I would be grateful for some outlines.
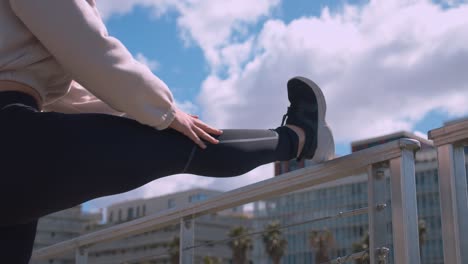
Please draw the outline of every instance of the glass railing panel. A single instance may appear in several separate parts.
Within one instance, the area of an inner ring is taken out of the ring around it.
[[[161,229],[152,230],[135,235],[119,239],[113,241],[100,243],[87,248],[88,258],[88,263],[93,264],[140,264],[163,263],[178,263],[179,251],[179,224],[171,225]]]
[[[252,236],[250,234],[254,229],[251,215],[245,214],[237,207],[212,214],[198,217],[194,220],[195,225],[194,240],[191,246],[185,248],[184,250],[193,249],[193,263],[232,263],[229,261],[239,261],[233,255],[233,251],[244,245],[248,246],[254,244],[251,240]],[[246,256],[247,260],[251,260],[250,250],[246,248]],[[237,235],[246,235],[235,240],[230,240]],[[242,256],[237,254],[238,258]],[[235,243],[239,243],[238,247]]]
[[[44,248],[52,245],[78,237],[84,233],[86,229],[97,224],[100,220],[100,218],[90,214],[84,214],[82,211],[80,206],[76,206],[62,211],[47,215],[39,219],[37,226],[36,236],[34,241],[33,250]],[[75,263],[75,257],[74,252],[69,252],[53,259],[54,263]],[[50,260],[32,260],[29,264],[47,264],[52,263]]]
[[[437,152],[435,148],[418,151],[415,158],[415,174],[417,199],[418,217],[418,231],[421,263],[436,264],[443,264],[443,249],[442,242],[441,219],[439,184],[439,178],[437,158]]]
[[[37,259],[58,255],[62,252],[76,250],[76,264],[91,263],[109,252],[107,248],[100,248],[107,244],[120,250],[120,263],[158,262],[158,257],[167,263],[171,260],[168,256],[171,252],[161,244],[154,246],[159,252],[131,257],[127,250],[122,251],[123,245],[119,248],[118,242],[134,239],[153,227],[180,226],[169,230],[157,231],[159,239],[168,233],[179,234],[180,242],[179,255],[182,263],[198,263],[216,261],[216,256],[207,254],[229,248],[231,259],[226,258],[229,253],[219,257],[221,261],[231,262],[238,256],[232,252],[232,243],[237,236],[229,235],[233,228],[246,225],[251,226],[242,237],[251,237],[253,245],[249,259],[254,263],[267,261],[271,257],[265,249],[263,235],[270,224],[277,223],[288,244],[288,251],[283,252],[282,261],[288,263],[314,263],[307,261],[319,257],[328,258],[328,263],[341,263],[368,254],[372,263],[384,256],[385,262],[377,261],[381,263],[390,263],[392,256],[386,256],[390,250],[398,263],[419,263],[419,251],[413,249],[418,246],[417,227],[416,201],[413,152],[418,148],[417,142],[404,139],[335,160],[329,163],[296,171],[222,194],[202,202],[185,206],[112,227],[35,252]],[[371,228],[369,246],[374,248],[366,251],[365,230]],[[373,171],[385,163],[387,167],[383,178]],[[239,211],[238,205],[243,202],[252,202]],[[140,248],[133,247],[128,250],[140,255]],[[323,250],[324,241],[329,241],[330,249]],[[218,250],[213,249],[217,244],[226,245]],[[379,180],[378,188],[374,188],[376,176]],[[237,209],[221,210],[230,206],[237,206]],[[391,192],[392,204],[387,198]],[[213,221],[223,223],[214,226]],[[388,191],[390,183],[395,186]],[[390,230],[394,232],[393,238],[389,234]],[[226,217],[236,219],[229,222]],[[369,191],[373,185],[371,197]],[[365,216],[369,208],[371,213]],[[123,240],[121,236],[129,236]],[[370,172],[371,177],[366,176]]]
[[[421,254],[435,252],[439,253],[443,248],[443,262],[448,263],[459,264],[468,263],[468,240],[465,235],[468,231],[468,204],[467,166],[466,157],[468,141],[468,121],[464,119],[454,121],[445,123],[444,127],[439,128],[429,131],[428,136],[433,142],[437,152],[437,171],[439,176],[438,180],[440,208],[441,226],[436,225],[435,228],[440,229],[443,243],[439,243],[439,241],[428,241],[433,243],[428,244],[429,248]]]
[[[465,169],[467,180],[467,192],[468,190],[468,144],[464,147],[465,161]]]
[[[245,255],[250,263],[274,263],[275,258],[282,263],[325,263],[340,258],[354,262],[357,254],[352,254],[368,250],[368,221],[367,210],[368,204],[367,175],[364,171],[362,174],[352,176],[339,180],[255,202],[241,207],[232,208],[216,214],[200,216],[195,219],[195,238],[194,247],[195,263],[239,263],[242,254],[238,253],[242,246],[235,246],[243,243],[248,246]],[[386,238],[391,246],[391,237],[386,233]],[[275,249],[267,250],[269,244],[271,248],[276,245]],[[367,258],[367,253],[361,255]]]

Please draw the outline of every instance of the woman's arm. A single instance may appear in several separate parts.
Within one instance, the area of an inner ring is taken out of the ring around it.
[[[85,0],[9,0],[13,11],[67,71],[71,73],[73,78],[88,90],[115,110],[126,113],[140,122],[161,130],[167,128],[173,120],[177,109],[174,104],[173,96],[166,84],[158,78],[144,65],[136,61],[120,41],[113,37],[109,36],[106,28],[99,16],[96,9]]]

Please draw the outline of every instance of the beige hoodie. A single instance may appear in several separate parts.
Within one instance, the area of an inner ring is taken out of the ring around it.
[[[15,81],[29,85],[38,91],[42,98],[45,108],[54,109],[54,106],[61,105],[82,112],[87,98],[85,95],[87,90],[118,112],[123,112],[140,122],[160,130],[167,128],[174,118],[176,108],[172,94],[165,83],[158,78],[144,65],[136,61],[120,41],[108,35],[107,30],[98,13],[94,0],[0,0],[0,80]],[[97,100],[88,103],[89,109],[103,109]],[[65,96],[72,88],[72,92]]]

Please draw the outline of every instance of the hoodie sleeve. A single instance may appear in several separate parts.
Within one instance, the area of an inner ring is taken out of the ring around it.
[[[64,68],[70,73],[72,77],[98,98],[117,111],[126,113],[141,123],[151,126],[159,130],[167,128],[174,119],[176,108],[172,94],[165,83],[157,77],[144,65],[136,60],[119,40],[109,35],[105,26],[96,9],[85,0],[10,0],[11,8],[19,18]]]
[[[53,111],[72,114],[79,113],[98,113],[114,115],[119,116],[125,116],[125,113],[119,112],[114,109],[110,107],[105,103],[97,98],[77,82],[73,81],[67,94],[50,104],[47,105],[42,108],[46,111]]]

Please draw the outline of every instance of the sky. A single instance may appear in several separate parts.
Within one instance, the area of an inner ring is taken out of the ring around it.
[[[222,0],[96,0],[98,8],[110,34],[119,39],[139,61],[144,63],[169,86],[179,107],[187,112],[199,115],[204,122],[221,129],[236,128],[264,129],[277,127],[288,106],[286,81],[295,76],[305,76],[315,81],[321,88],[327,100],[327,120],[334,134],[338,156],[350,154],[350,142],[404,130],[425,137],[429,130],[442,126],[443,122],[468,116],[468,0],[382,0],[376,1],[354,0]],[[185,174],[171,176],[156,180],[130,192],[101,198],[85,203],[84,210],[92,210],[125,200],[152,197],[197,187],[226,191],[273,177],[273,164],[267,164],[239,177],[218,179]]]

